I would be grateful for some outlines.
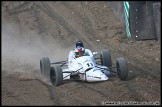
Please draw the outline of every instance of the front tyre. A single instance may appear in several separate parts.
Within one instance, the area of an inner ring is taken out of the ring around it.
[[[48,57],[45,57],[41,59],[40,62],[40,70],[42,75],[45,76],[49,77],[50,67],[51,69],[50,61]]]
[[[58,65],[53,65],[55,66],[51,67],[50,72],[50,80],[53,86],[57,86],[63,84],[63,73],[61,67]]]
[[[126,60],[122,57],[118,58],[117,58],[116,64],[117,68],[117,73],[118,77],[122,80],[126,80],[128,76],[128,70]]]

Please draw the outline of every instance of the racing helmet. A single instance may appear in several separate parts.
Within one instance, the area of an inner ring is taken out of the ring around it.
[[[75,57],[77,58],[83,56],[85,53],[85,49],[83,47],[79,46],[75,49]]]
[[[76,44],[76,48],[79,46],[84,48],[84,46],[82,42],[80,41],[79,40]]]

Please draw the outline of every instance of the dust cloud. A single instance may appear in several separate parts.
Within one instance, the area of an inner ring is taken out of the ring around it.
[[[43,35],[39,34],[35,31],[32,31],[24,28],[20,28],[18,25],[18,24],[5,21],[3,21],[2,24],[2,73],[6,74],[18,72],[24,75],[20,75],[22,76],[30,78],[35,78],[39,77],[40,73],[40,59],[43,57],[49,57],[51,62],[55,61],[59,61],[66,60],[69,52],[72,47],[66,48],[66,49],[62,47],[63,43],[61,45],[60,41],[57,41],[52,37],[48,35]]]

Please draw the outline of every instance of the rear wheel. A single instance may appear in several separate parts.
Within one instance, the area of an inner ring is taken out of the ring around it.
[[[126,80],[128,75],[128,70],[126,60],[122,57],[118,58],[117,57],[116,65],[117,69],[117,73],[118,77],[122,80]]]
[[[48,57],[45,57],[41,59],[40,62],[40,70],[42,75],[45,76],[49,77],[50,67],[51,69],[50,61]]]
[[[108,68],[111,67],[112,67],[112,63],[110,51],[108,50],[103,50],[105,51],[101,51],[101,64],[108,67]]]
[[[50,72],[50,80],[53,86],[57,86],[63,84],[63,73],[61,67],[58,65],[53,65],[55,66],[51,67]]]

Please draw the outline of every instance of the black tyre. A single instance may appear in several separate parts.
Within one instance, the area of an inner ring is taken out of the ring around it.
[[[122,57],[118,58],[117,57],[116,65],[117,69],[117,73],[118,77],[122,80],[126,80],[128,76],[128,70],[126,60]]]
[[[105,51],[101,51],[101,64],[108,67],[112,67],[112,62],[111,55],[109,50],[103,50]]]
[[[41,59],[40,62],[40,70],[42,75],[48,77],[49,77],[50,67],[51,69],[50,61],[48,57],[45,57]]]
[[[53,86],[57,86],[63,84],[63,73],[61,67],[58,65],[53,65],[55,66],[51,67],[50,72],[50,80]]]

